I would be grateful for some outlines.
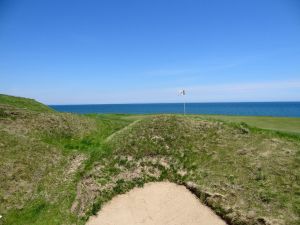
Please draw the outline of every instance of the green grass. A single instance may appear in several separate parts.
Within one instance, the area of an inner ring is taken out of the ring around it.
[[[248,124],[250,126],[258,128],[287,133],[293,134],[300,135],[300,118],[284,117],[259,116],[246,116],[226,115],[185,115],[188,117],[205,119],[220,120],[227,122],[235,123],[239,123],[243,122]],[[152,115],[140,115],[124,114],[123,117],[125,117],[137,120],[138,119],[143,119],[148,117]],[[181,116],[183,115],[179,115],[177,116]]]
[[[0,94],[0,104],[3,105],[7,105],[22,109],[27,109],[32,111],[41,112],[50,112],[54,111],[54,110],[47,106],[32,99],[25,98],[21,97],[10,96],[8,95]]]
[[[202,116],[197,116],[195,117],[200,117],[204,119],[214,119],[221,120],[229,122],[237,123],[244,122],[251,126],[260,128],[264,129],[273,130],[290,133],[299,134],[300,134],[300,118],[278,117],[255,116],[236,116],[216,115],[200,115]]]
[[[23,103],[13,103],[16,98],[7,96],[0,98],[0,161],[1,180],[0,185],[0,224],[84,224],[89,217],[98,212],[105,203],[118,194],[123,193],[137,186],[141,186],[147,182],[166,180],[187,186],[206,204],[227,221],[234,225],[247,224],[298,224],[300,213],[300,158],[299,119],[295,118],[251,117],[192,115],[79,115],[42,110],[43,107],[32,107],[31,100],[23,99]]]

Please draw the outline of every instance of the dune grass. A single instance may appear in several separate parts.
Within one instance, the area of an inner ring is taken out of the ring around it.
[[[51,108],[43,104],[32,99],[25,98],[21,97],[10,96],[8,95],[0,94],[0,104],[7,105],[22,109],[27,109],[32,111],[41,112],[52,112],[55,111]]]
[[[281,130],[285,132],[298,133],[297,125],[293,125],[293,118],[259,118],[193,115],[189,116],[172,115],[79,115],[32,109],[22,105],[17,106],[0,99],[0,154],[0,172],[2,181],[0,185],[0,224],[84,224],[90,215],[96,214],[106,202],[116,195],[148,182],[166,180],[185,185],[197,195],[203,203],[207,204],[228,222],[235,225],[246,224],[298,224],[300,213],[300,181],[300,142],[299,137],[272,130]]]
[[[261,130],[252,130],[243,124],[230,124],[207,120],[168,115],[161,116],[149,116],[131,126],[119,132],[110,141],[112,152],[108,157],[101,158],[82,181],[84,183],[89,181],[90,186],[85,186],[81,193],[91,189],[105,194],[95,198],[96,203],[90,204],[83,204],[78,213],[89,214],[97,211],[103,203],[107,201],[107,196],[111,196],[129,189],[136,185],[151,181],[168,180],[177,183],[187,185],[193,183],[190,188],[199,193],[199,197],[225,219],[232,224],[297,224],[299,217],[299,200],[298,191],[300,186],[297,180],[299,173],[299,153],[300,145],[297,139],[283,137],[278,134]],[[90,195],[80,195],[78,201],[86,202],[82,199],[88,199]]]
[[[0,224],[72,224],[76,223],[83,224],[83,220],[80,220],[77,215],[71,212],[71,207],[76,195],[77,184],[86,170],[93,165],[94,160],[98,159],[107,149],[104,143],[104,139],[119,129],[129,124],[131,120],[119,118],[115,116],[104,116],[99,119],[97,115],[83,116],[65,113],[49,112],[38,112],[3,104],[0,107],[5,112],[0,115],[0,172],[1,176],[0,189],[0,213],[3,217],[0,220]]]

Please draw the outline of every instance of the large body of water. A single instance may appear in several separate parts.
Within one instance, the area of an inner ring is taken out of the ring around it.
[[[191,114],[213,114],[236,115],[268,116],[295,117],[300,117],[300,102],[254,102],[250,103],[186,103],[186,113]],[[183,113],[183,103],[154,103],[152,104],[104,104],[82,105],[51,105],[51,107],[60,112],[68,112],[84,114],[98,113],[127,114],[151,114],[174,113]]]

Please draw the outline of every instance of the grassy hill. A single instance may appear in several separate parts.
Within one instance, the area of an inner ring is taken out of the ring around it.
[[[21,109],[25,109],[37,112],[50,112],[54,110],[47,106],[32,99],[25,98],[21,97],[10,96],[8,95],[0,94],[0,104],[3,105],[15,107]]]
[[[67,202],[71,201],[70,197],[74,191],[75,177],[77,166],[86,158],[75,149],[71,151],[67,152],[64,147],[58,144],[65,140],[80,139],[96,128],[94,121],[84,117],[68,114],[60,114],[37,102],[29,99],[6,96],[1,96],[0,101],[0,172],[1,176],[0,189],[0,213],[3,217],[0,220],[0,224],[61,224],[63,220],[70,222],[75,220],[70,215]]]
[[[103,204],[119,193],[123,193],[136,186],[140,186],[147,182],[166,180],[185,185],[198,196],[201,201],[208,205],[230,224],[238,225],[245,224],[298,224],[300,216],[300,167],[300,141],[299,136],[256,128],[253,122],[250,127],[246,124],[224,118],[211,118],[200,116],[160,115],[140,116],[118,115],[78,115],[45,110],[31,100],[22,99],[20,103],[14,103],[14,97],[5,96],[4,100],[0,99],[0,172],[2,181],[0,185],[0,224],[84,224],[90,215],[97,213]],[[264,124],[264,128],[272,129],[272,121],[260,119]],[[283,127],[285,132],[295,132],[287,127]]]

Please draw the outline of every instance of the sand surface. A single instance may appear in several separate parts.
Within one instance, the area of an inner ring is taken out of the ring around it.
[[[97,216],[91,217],[87,224],[88,225],[225,225],[226,223],[214,213],[211,209],[204,205],[188,190],[184,186],[180,186],[173,183],[165,182],[158,182],[154,183],[148,183],[142,188],[136,188],[125,194],[117,196],[114,198],[101,209]]]

